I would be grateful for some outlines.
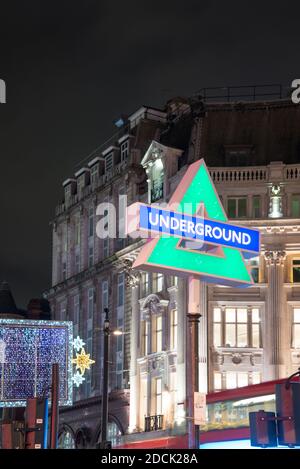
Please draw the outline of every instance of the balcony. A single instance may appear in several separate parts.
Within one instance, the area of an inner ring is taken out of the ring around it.
[[[274,162],[267,166],[239,167],[210,167],[209,170],[213,182],[217,184],[247,183],[258,182],[282,182],[287,181],[291,182],[296,181],[300,181],[300,164],[288,164],[286,165],[281,162]]]
[[[163,428],[163,415],[155,415],[151,416],[146,416],[145,419],[145,432],[155,431],[162,430]]]
[[[209,171],[211,176],[214,183],[225,183],[253,181],[267,181],[267,166],[262,166],[260,167],[253,167],[249,168],[245,167],[231,168],[210,168]]]

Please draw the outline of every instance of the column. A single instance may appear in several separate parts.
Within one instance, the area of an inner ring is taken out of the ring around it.
[[[265,257],[268,274],[268,286],[266,296],[266,308],[264,322],[263,340],[264,356],[264,380],[271,380],[281,378],[285,376],[285,369],[283,353],[284,339],[284,323],[285,323],[283,303],[284,295],[284,267],[285,251],[265,251]]]
[[[138,355],[139,323],[140,319],[139,314],[139,273],[131,270],[132,261],[126,260],[125,262],[126,286],[131,288],[131,315],[130,338],[130,405],[129,428],[130,433],[137,430],[138,424],[139,402],[139,379],[137,361]]]
[[[177,305],[178,322],[177,327],[178,331],[177,338],[177,363],[176,367],[177,381],[176,400],[175,407],[175,416],[177,424],[180,425],[184,424],[184,406],[186,399],[186,371],[185,367],[186,361],[186,348],[185,350],[186,336],[186,280],[182,278],[178,277],[178,288],[176,301]]]
[[[207,312],[207,286],[206,282],[200,281],[199,300],[199,311],[201,316],[199,324],[199,392],[207,393],[208,389],[208,358],[207,337],[208,333]]]

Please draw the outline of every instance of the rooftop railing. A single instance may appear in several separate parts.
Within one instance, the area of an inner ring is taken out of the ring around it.
[[[274,165],[272,164],[264,166],[242,167],[210,167],[209,170],[213,182],[217,184],[220,183],[224,184],[254,182],[275,182],[274,174],[276,171],[276,182],[281,180],[282,182],[289,181],[295,181],[300,180],[300,164],[290,164],[286,165],[282,164]]]

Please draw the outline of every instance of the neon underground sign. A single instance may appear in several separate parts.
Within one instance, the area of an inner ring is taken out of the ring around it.
[[[143,247],[133,266],[141,270],[150,270],[183,276],[194,276],[210,282],[232,286],[249,286],[254,283],[244,259],[244,255],[248,258],[256,256],[260,250],[260,234],[258,230],[242,227],[228,222],[227,217],[203,159],[190,165],[166,208],[138,203],[131,205],[127,211],[127,233],[132,236],[149,236],[148,241]]]

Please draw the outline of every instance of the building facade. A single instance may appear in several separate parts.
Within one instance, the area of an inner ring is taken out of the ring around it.
[[[74,392],[74,406],[61,411],[60,445],[67,447],[94,447],[100,435],[103,309],[109,307],[112,328],[123,332],[118,337],[111,336],[110,357],[109,437],[114,444],[137,445],[144,439],[145,446],[160,439],[164,445],[186,444],[180,439],[187,433],[190,365],[188,358],[188,302],[187,281],[183,278],[151,273],[133,271],[131,266],[143,243],[141,239],[127,239],[124,233],[125,206],[137,201],[152,203],[168,202],[190,163],[204,158],[229,219],[260,230],[262,237],[261,255],[248,261],[255,284],[246,290],[200,283],[199,370],[201,391],[229,389],[287,376],[300,366],[300,107],[287,101],[209,103],[199,99],[188,100],[177,98],[168,102],[164,109],[160,110],[144,106],[131,116],[106,146],[97,151],[75,175],[64,182],[64,201],[57,207],[53,227],[53,269],[52,288],[46,292],[56,319],[68,319],[74,322],[74,334],[82,337],[89,352],[96,362],[84,385]],[[112,229],[115,214],[118,221],[116,233],[110,232],[111,237],[101,239],[101,233]],[[116,212],[107,207],[103,203],[113,203]]]

